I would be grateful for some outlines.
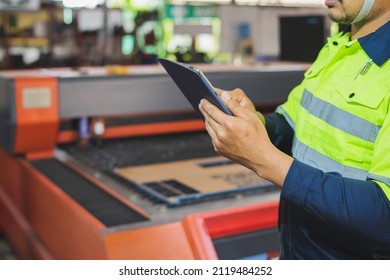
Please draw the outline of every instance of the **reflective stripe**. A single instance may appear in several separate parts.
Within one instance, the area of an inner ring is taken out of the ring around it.
[[[276,109],[277,112],[283,115],[290,126],[295,130],[295,124],[294,122],[289,116],[283,108],[282,106],[278,106]]]
[[[384,183],[389,186],[390,186],[390,178],[374,174],[370,173],[369,172],[368,177],[369,179],[376,180]]]
[[[369,142],[375,142],[381,127],[369,122],[366,120],[356,116],[314,96],[313,94],[306,90],[305,90],[302,97],[301,101],[301,105],[311,114],[316,117],[324,121],[330,125],[347,133],[354,136]]]
[[[325,172],[336,172],[340,173],[344,177],[346,177],[354,179],[365,180],[367,179],[368,171],[356,168],[343,165],[321,153],[313,149],[301,142],[295,137],[294,138],[292,152],[294,158],[306,164],[319,169]]]

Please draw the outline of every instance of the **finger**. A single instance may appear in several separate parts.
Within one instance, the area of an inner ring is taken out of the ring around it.
[[[217,151],[217,149],[215,143],[220,140],[218,140],[218,136],[217,130],[222,128],[221,127],[221,126],[214,121],[211,116],[213,114],[211,114],[206,111],[205,110],[202,105],[203,101],[199,104],[199,108],[205,118],[205,127],[212,140],[213,146],[214,146],[214,150]]]
[[[209,121],[206,121],[205,124],[206,129],[208,133],[212,140],[214,147],[215,148],[214,142],[217,140],[217,134],[213,127],[210,125]]]
[[[206,120],[213,121],[219,124],[222,124],[226,118],[227,118],[231,117],[227,115],[218,108],[212,104],[208,101],[204,99],[202,99],[199,105],[199,108],[204,116]]]
[[[209,115],[204,108],[204,99],[202,99],[198,105],[198,107],[200,111],[203,115],[205,118],[206,120],[209,116]]]
[[[245,95],[241,89],[235,89],[231,91],[223,90],[218,88],[214,88],[214,89],[217,94],[217,95],[221,97],[222,93],[222,92],[227,91],[232,97],[233,98],[239,102],[239,103],[242,102],[245,96]]]
[[[224,91],[223,93],[222,91],[221,97],[226,106],[228,107],[235,117],[236,116],[243,117],[247,115],[247,112],[248,110],[242,106],[241,105],[238,101],[233,98],[232,97],[229,92]]]
[[[222,96],[221,95],[224,90],[218,88],[214,88],[214,89],[218,96]]]
[[[249,99],[246,95],[242,89],[238,88],[235,89],[229,92],[232,97],[238,102],[239,102],[241,106],[249,108],[248,105],[252,105],[249,103],[251,103]]]
[[[212,114],[209,118],[207,118],[205,123],[212,129],[214,136],[215,136],[219,134],[218,131],[220,131],[222,128],[223,130],[222,125],[212,118]]]
[[[202,100],[199,106],[200,111],[201,111],[205,118],[205,123],[211,127],[212,127],[215,132],[219,129],[221,129],[221,125],[214,119],[215,114],[221,113],[226,116],[224,113],[223,113],[216,107],[206,100]]]

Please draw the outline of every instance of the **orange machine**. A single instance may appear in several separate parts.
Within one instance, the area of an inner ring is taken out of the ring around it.
[[[159,66],[131,67],[126,75],[110,75],[102,68],[72,70],[66,69],[0,72],[0,227],[22,259],[223,259],[270,258],[277,255],[278,245],[277,217],[278,191],[273,186],[225,195],[202,196],[193,193],[177,204],[168,204],[160,197],[167,194],[169,179],[160,184],[135,183],[131,179],[132,166],[144,163],[177,161],[172,154],[182,159],[215,156],[207,140],[204,148],[199,139],[207,139],[203,124],[169,78]],[[285,69],[279,65],[275,68],[254,66],[242,69],[205,66],[203,68],[216,87],[227,88],[240,87],[245,89],[259,109],[271,109],[285,100],[289,90],[301,79],[305,66],[288,65]],[[130,179],[125,179],[112,172],[119,167],[126,167]],[[139,185],[150,186],[152,192],[147,192]],[[162,142],[171,145],[160,149]],[[179,184],[183,193],[189,190]]]

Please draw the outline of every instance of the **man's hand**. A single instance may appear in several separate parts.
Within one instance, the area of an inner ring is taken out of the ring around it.
[[[241,89],[237,88],[231,91],[226,91],[231,97],[233,99],[243,107],[247,109],[256,113],[258,118],[262,121],[263,124],[265,124],[265,119],[263,115],[259,112],[257,112],[255,107],[253,103],[246,95]],[[222,93],[226,90],[224,90],[218,88],[214,88],[215,92],[221,97]]]
[[[233,116],[227,115],[209,102],[203,99],[199,105],[199,108],[205,118],[206,129],[211,137],[215,150],[220,154],[254,171],[260,176],[274,183],[281,187],[292,163],[292,158],[284,154],[273,146],[269,139],[264,126],[259,120],[252,103],[247,103],[245,98],[232,97],[229,92],[223,91],[220,93],[223,101],[233,114]]]
[[[238,88],[231,91],[227,91],[231,97],[233,99],[243,107],[248,109],[254,112],[256,112],[256,110],[254,105],[252,102],[246,95],[242,90]],[[224,90],[218,88],[214,88],[214,89],[219,96],[221,97],[222,93],[226,90]]]

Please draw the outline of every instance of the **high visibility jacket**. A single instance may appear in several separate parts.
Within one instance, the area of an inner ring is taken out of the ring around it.
[[[293,131],[292,154],[295,160],[287,176],[281,193],[280,216],[280,225],[282,237],[281,258],[309,259],[319,259],[390,258],[390,67],[390,21],[375,32],[357,40],[350,40],[350,32],[344,32],[330,38],[319,54],[316,60],[305,74],[304,81],[291,92],[287,101],[276,109],[283,116]],[[278,127],[279,118],[273,116],[266,118],[267,126]]]

